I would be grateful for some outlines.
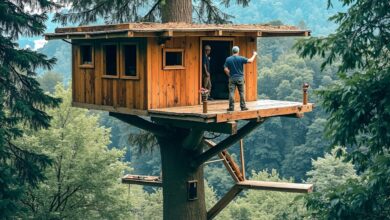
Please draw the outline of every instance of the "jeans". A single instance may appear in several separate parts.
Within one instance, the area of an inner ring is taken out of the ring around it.
[[[236,79],[229,79],[229,109],[234,109],[234,104],[235,88],[237,87],[239,92],[240,100],[240,106],[241,108],[245,108],[246,107],[245,100],[245,82],[243,78],[240,78]]]

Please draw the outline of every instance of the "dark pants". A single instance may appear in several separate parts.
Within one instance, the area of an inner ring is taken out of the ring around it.
[[[229,107],[230,109],[234,109],[234,104],[235,88],[237,87],[239,92],[240,98],[240,107],[242,108],[246,107],[245,100],[245,83],[244,79],[240,78],[238,79],[229,79]]]
[[[208,91],[209,89],[209,95],[211,92],[211,81],[210,76],[207,76],[207,74],[203,74],[202,81],[202,87],[207,89]]]

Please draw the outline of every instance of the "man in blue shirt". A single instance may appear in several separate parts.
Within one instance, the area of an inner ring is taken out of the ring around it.
[[[234,111],[234,98],[235,88],[237,87],[239,92],[240,98],[240,106],[242,111],[248,110],[245,103],[245,85],[243,69],[243,64],[255,62],[254,61],[257,55],[257,52],[253,51],[253,55],[250,59],[240,56],[239,55],[239,46],[233,46],[232,51],[233,55],[227,58],[224,65],[224,70],[229,78],[229,106],[228,111]]]

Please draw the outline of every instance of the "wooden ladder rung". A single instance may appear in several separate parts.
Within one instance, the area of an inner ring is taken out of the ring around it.
[[[234,160],[227,151],[228,150],[224,150],[218,154],[221,159],[223,159],[223,162],[226,168],[236,182],[243,181],[244,179],[243,175],[240,170],[239,167]],[[211,148],[215,146],[217,144],[210,140],[205,140],[205,143]]]
[[[134,175],[128,174],[123,177],[122,178],[122,183],[127,184],[143,185],[152,186],[156,186],[161,187],[162,185],[161,177],[155,176]]]
[[[248,189],[266,190],[271,191],[291,192],[302,193],[308,193],[313,191],[313,184],[288,183],[284,182],[273,182],[265,181],[245,180],[247,181],[242,181],[237,183],[236,185],[241,188]]]

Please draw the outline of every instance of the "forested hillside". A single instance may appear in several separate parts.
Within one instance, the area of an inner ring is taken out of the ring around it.
[[[389,135],[390,110],[389,99],[389,25],[390,3],[386,1],[353,0],[328,1],[314,0],[253,0],[238,4],[232,4],[225,8],[227,0],[217,5],[231,17],[232,23],[254,23],[289,24],[312,30],[312,35],[317,37],[304,40],[300,38],[258,38],[256,50],[259,54],[257,61],[258,98],[302,102],[302,83],[309,83],[309,101],[315,103],[315,109],[300,119],[284,117],[271,118],[244,139],[247,178],[253,180],[314,183],[315,192],[307,196],[299,196],[293,193],[258,191],[245,191],[215,218],[218,219],[389,219],[390,212],[389,187],[390,178]],[[23,17],[18,20],[13,15],[27,13],[1,2],[0,9],[11,7],[10,17],[0,17],[0,31],[5,34],[0,37],[0,86],[0,135],[0,219],[163,219],[162,190],[153,187],[127,186],[120,183],[120,177],[127,173],[159,176],[161,172],[160,150],[155,136],[109,116],[107,112],[82,109],[71,107],[71,44],[60,40],[50,41],[40,48],[45,22],[49,33],[61,24],[50,21],[54,16]],[[221,162],[205,164],[205,177],[206,205],[209,210],[235,183]],[[42,0],[37,7],[51,13],[55,7],[52,3]],[[227,151],[238,161],[240,147],[236,143]],[[228,135],[217,136],[213,133],[205,133],[206,138],[221,140]],[[35,21],[34,25],[29,25],[28,19]],[[19,47],[32,49],[15,50]],[[327,19],[334,14],[333,21]],[[10,43],[18,41],[19,45]]]
[[[275,118],[270,120],[250,135],[244,141],[245,147],[246,169],[254,172],[253,174],[262,176],[261,179],[286,178],[298,182],[307,180],[306,173],[312,169],[312,160],[324,155],[331,147],[329,141],[324,138],[324,128],[327,116],[317,104],[315,111],[306,115],[303,119]],[[309,100],[315,103],[319,102],[313,91],[323,86],[329,85],[337,79],[335,68],[327,68],[322,73],[320,67],[322,60],[318,57],[313,60],[299,58],[292,46],[299,39],[293,38],[258,39],[258,50],[260,55],[258,59],[258,84],[259,98],[282,100],[299,101],[303,98],[301,87],[304,82],[308,82],[311,87],[309,91]],[[241,23],[265,23],[270,21],[281,24],[285,23],[299,25],[312,30],[314,35],[328,34],[334,29],[334,25],[326,19],[335,11],[341,9],[326,10],[326,2],[303,1],[298,3],[286,1],[252,1],[247,8],[233,6],[227,9],[234,17],[231,21]],[[101,113],[101,124],[106,127],[111,128],[111,141],[110,148],[126,149],[125,161],[130,162],[134,173],[148,175],[160,175],[160,159],[159,150],[153,138],[141,131],[110,117],[105,113]],[[53,71],[62,74],[65,80],[69,80],[70,68],[70,45],[62,41],[49,41],[40,51],[48,55],[57,57],[60,61]],[[222,196],[234,183],[221,163],[207,165],[206,170],[206,178],[216,197]],[[239,149],[237,145],[228,150],[235,155],[239,155]],[[147,138],[140,141],[139,133]],[[270,177],[266,176],[266,171],[273,172]],[[295,195],[290,195],[291,202]],[[247,215],[257,215],[251,212]],[[256,173],[264,171],[261,175]]]

